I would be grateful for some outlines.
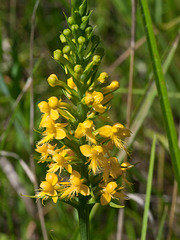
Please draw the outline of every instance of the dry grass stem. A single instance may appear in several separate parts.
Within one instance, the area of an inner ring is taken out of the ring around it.
[[[35,178],[34,187],[36,190],[38,187],[38,185],[36,175],[34,160],[34,153],[33,155],[34,149],[34,97],[33,78],[33,65],[34,67],[33,54],[34,37],[35,27],[35,20],[36,14],[40,1],[38,0],[35,3],[32,15],[31,21],[31,25],[30,44],[30,65],[29,76],[31,80],[30,91],[30,127],[29,131],[31,151],[30,152],[30,163],[31,169],[34,174]],[[48,237],[46,228],[45,223],[42,206],[40,202],[41,201],[37,201],[37,205],[39,216],[41,226],[43,237],[44,240],[48,240]]]

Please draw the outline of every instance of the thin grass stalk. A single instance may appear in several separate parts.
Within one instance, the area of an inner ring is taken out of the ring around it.
[[[170,211],[169,221],[168,232],[167,240],[171,240],[173,227],[175,212],[176,208],[177,196],[178,189],[177,187],[177,183],[178,182],[174,181],[173,190],[172,199],[172,203]]]
[[[168,208],[169,207],[165,206],[162,217],[160,223],[159,229],[156,240],[159,240],[163,239],[163,231],[165,223],[166,218],[167,216]]]
[[[155,158],[155,153],[156,139],[156,135],[154,135],[152,144],[150,160],[148,176],[147,185],[146,196],[145,201],[145,205],[143,219],[141,235],[141,240],[146,240],[147,227],[148,219],[149,205],[150,207],[151,191],[152,187],[153,173]]]
[[[35,22],[35,18],[36,14],[40,1],[41,0],[36,0],[33,11],[31,21],[31,25],[30,44],[30,77],[31,81],[30,90],[30,127],[29,131],[30,149],[30,161],[31,169],[34,174],[35,178],[34,184],[34,188],[37,189],[38,187],[38,185],[36,175],[34,160],[33,152],[34,146],[34,97],[33,78],[33,64],[34,66],[33,57],[33,46],[34,42]],[[47,233],[45,223],[42,206],[40,202],[38,200],[37,205],[40,223],[43,237],[44,240],[48,240],[48,236]]]
[[[131,0],[131,33],[130,52],[130,60],[129,79],[128,89],[127,104],[126,123],[127,128],[129,128],[130,124],[131,115],[132,103],[132,96],[133,82],[134,64],[134,60],[135,44],[135,40],[136,22],[136,2],[135,0]],[[124,217],[124,209],[122,208],[123,209],[119,209],[118,217],[117,230],[118,228],[117,235],[117,240],[121,240],[122,238],[123,229]],[[127,156],[124,158],[124,162],[128,161],[127,160]],[[125,185],[125,182],[122,184]]]

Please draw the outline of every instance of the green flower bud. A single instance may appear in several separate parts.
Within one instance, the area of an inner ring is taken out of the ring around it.
[[[85,30],[86,35],[89,39],[90,34],[92,33],[93,29],[91,26],[88,26]]]
[[[48,82],[51,87],[55,87],[55,86],[59,85],[59,81],[57,76],[55,74],[51,74],[48,78],[47,80]]]
[[[85,30],[86,33],[91,33],[93,29],[91,26],[88,26]]]
[[[77,31],[79,28],[80,27],[76,24],[73,24],[71,27],[72,31]]]
[[[68,29],[64,29],[63,31],[63,33],[65,36],[69,36],[71,33],[70,29],[66,28]]]
[[[69,53],[71,49],[69,45],[66,45],[65,47],[64,45],[63,52],[65,54]]]
[[[74,21],[73,17],[70,16],[68,19],[68,22],[71,26],[74,22]]]
[[[76,65],[74,68],[74,72],[79,74],[83,73],[83,67],[80,65]]]
[[[59,60],[62,56],[62,51],[58,49],[53,52],[53,57],[55,60]]]
[[[89,17],[88,16],[84,16],[81,18],[82,22],[86,22],[87,21]]]
[[[78,39],[78,43],[81,45],[83,45],[86,41],[86,39],[82,36],[81,35]]]
[[[92,60],[93,64],[94,65],[98,65],[100,63],[101,59],[102,58],[98,55],[95,55]]]
[[[66,39],[62,33],[59,37],[61,42],[64,43],[66,42]]]
[[[79,8],[79,12],[81,16],[85,15],[85,14],[87,10],[87,0],[84,0],[82,4],[81,4]]]

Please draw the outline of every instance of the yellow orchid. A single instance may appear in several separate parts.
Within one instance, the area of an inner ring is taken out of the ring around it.
[[[56,151],[54,151],[54,150],[56,146],[54,144],[54,146],[50,144],[44,143],[44,144],[40,146],[38,145],[37,145],[35,150],[40,153],[41,153],[41,162],[43,162],[48,158],[49,154],[52,155],[56,153]]]
[[[58,191],[60,187],[58,183],[58,176],[56,174],[52,173],[47,173],[46,176],[46,181],[42,181],[40,185],[42,191],[37,194],[36,195],[37,198],[42,198],[42,201],[48,199],[50,195],[51,198],[52,197],[53,202],[56,203],[58,199],[57,193],[57,189]]]
[[[92,120],[87,120],[82,123],[79,123],[77,128],[75,132],[75,137],[78,138],[78,139],[84,137],[82,136],[86,136],[87,140],[94,144],[96,144],[96,140],[94,135],[92,134],[93,128],[94,125]]]
[[[59,98],[53,96],[48,99],[48,102],[44,101],[40,102],[38,105],[39,108],[42,113],[44,113],[42,117],[42,119],[40,123],[40,127],[43,127],[43,124],[46,119],[47,118],[49,117],[53,119],[53,120],[57,120],[58,119],[60,115],[59,114],[58,109],[60,106],[60,102],[62,101],[57,99]]]
[[[83,155],[90,158],[89,159],[88,162],[90,162],[89,167],[93,172],[93,174],[95,174],[102,170],[104,162],[103,164],[104,159],[104,151],[103,147],[102,147],[98,145],[92,147],[89,145],[82,145],[81,147],[80,145],[80,150]]]
[[[127,149],[123,146],[123,143],[122,138],[129,137],[131,132],[130,131],[130,130],[126,128],[122,125],[123,124],[117,123],[112,126],[108,125],[106,125],[102,127],[96,132],[100,133],[98,134],[105,138],[110,138],[115,145],[116,147],[121,148],[125,150]]]
[[[62,191],[63,192],[60,198],[68,198],[70,199],[76,196],[78,196],[78,193],[83,194],[81,195],[88,196],[90,194],[90,190],[88,186],[83,183],[86,182],[86,179],[81,179],[81,177],[80,173],[74,170],[73,171],[70,177],[69,182],[61,182],[60,184],[64,185],[64,189],[60,191]]]
[[[89,106],[90,105],[92,105],[93,110],[100,113],[104,113],[106,109],[106,107],[102,105],[102,103],[104,99],[104,97],[102,93],[100,92],[98,92],[94,91],[93,93],[87,92],[86,93],[85,99],[84,99],[86,104]]]
[[[38,144],[38,145],[44,143],[48,142],[53,139],[55,138],[55,139],[59,140],[63,139],[67,136],[66,133],[65,129],[63,128],[65,127],[69,124],[67,123],[55,123],[55,121],[50,118],[46,118],[46,119],[43,123],[43,127],[46,127],[46,129],[43,133],[44,137],[45,136]]]
[[[102,187],[103,189],[101,191],[102,194],[100,198],[101,205],[106,205],[110,202],[112,198],[120,199],[124,199],[125,198],[125,194],[120,192],[118,192],[124,188],[122,187],[118,187],[117,183],[115,182],[110,182],[106,185],[108,186]]]
[[[54,155],[52,159],[53,159],[55,163],[52,163],[50,164],[48,172],[53,172],[53,173],[59,170],[60,170],[60,174],[63,168],[64,170],[64,168],[70,173],[72,173],[72,167],[69,163],[69,162],[71,159],[71,157],[66,157],[67,153],[68,153],[69,149],[64,149],[65,146],[60,149],[62,150],[59,150],[59,153]]]
[[[113,179],[115,179],[122,175],[122,170],[117,158],[115,157],[111,157],[107,159],[105,159],[103,166],[104,167],[103,174],[103,178],[106,183],[109,181],[109,176],[113,177]]]

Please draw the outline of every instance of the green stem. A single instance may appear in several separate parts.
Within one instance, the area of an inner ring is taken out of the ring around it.
[[[81,240],[89,240],[89,219],[90,209],[88,205],[86,204],[81,204],[81,205],[78,209],[79,222],[80,232]]]

